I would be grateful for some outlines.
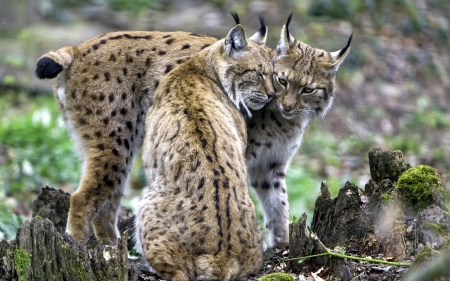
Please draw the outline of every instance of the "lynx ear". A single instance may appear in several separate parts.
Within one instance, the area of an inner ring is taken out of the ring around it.
[[[277,54],[280,55],[286,55],[289,49],[292,48],[295,42],[295,39],[290,35],[289,30],[289,25],[292,17],[292,13],[291,13],[288,18],[286,23],[283,27],[281,31],[280,41],[279,42],[277,46]]]
[[[268,28],[265,23],[263,16],[260,14],[258,15],[260,22],[260,28],[254,35],[249,38],[249,40],[259,45],[265,45],[267,37],[268,32]]]
[[[244,49],[248,44],[248,43],[244,29],[242,25],[238,24],[230,30],[226,38],[225,39],[224,46],[229,56],[233,56],[243,51]]]
[[[350,47],[350,42],[351,44],[353,34],[351,34],[346,46],[342,49],[338,51],[332,52],[330,52],[331,60],[332,58],[331,66],[332,70],[337,71],[341,63],[342,63],[349,52],[351,48]]]

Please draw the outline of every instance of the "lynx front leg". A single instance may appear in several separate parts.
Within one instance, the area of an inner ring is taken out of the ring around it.
[[[269,246],[276,247],[282,249],[289,245],[289,205],[288,198],[284,176],[284,172],[275,172],[276,176],[275,178],[267,177],[268,176],[274,173],[266,173],[266,177],[259,177],[258,179],[252,181],[252,185],[255,189],[263,210],[265,223],[266,227],[270,230]]]

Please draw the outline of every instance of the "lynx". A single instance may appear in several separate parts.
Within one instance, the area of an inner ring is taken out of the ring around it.
[[[144,136],[144,121],[147,112],[152,103],[153,93],[160,83],[160,79],[178,65],[189,59],[194,54],[216,42],[216,38],[185,32],[114,32],[105,34],[87,41],[76,47],[64,47],[56,51],[45,54],[37,62],[36,75],[41,78],[53,78],[53,89],[54,95],[82,162],[82,177],[77,190],[71,197],[67,231],[72,236],[81,244],[86,243],[89,237],[89,226],[93,225],[95,236],[105,244],[115,245],[119,236],[117,225],[118,210],[131,165]]]
[[[241,279],[258,270],[262,260],[262,234],[247,186],[245,155],[247,136],[244,117],[249,115],[249,109],[259,110],[268,102],[273,94],[271,57],[264,47],[267,29],[263,28],[247,40],[242,26],[238,24],[230,30],[226,38],[215,43],[169,73],[162,81],[154,95],[154,102],[147,115],[143,152],[143,161],[150,189],[144,196],[136,217],[136,240],[151,267],[165,278],[171,280],[232,280]]]
[[[195,54],[215,42],[216,38],[185,32],[151,32],[120,32],[108,33],[87,41],[76,47],[66,47],[43,55],[37,62],[36,74],[40,78],[53,78],[54,95],[83,162],[82,177],[79,187],[72,200],[67,231],[82,244],[87,240],[89,224],[93,221],[96,237],[107,244],[115,244],[119,235],[116,227],[117,213],[130,166],[142,141],[144,129],[144,117],[153,100],[153,94],[163,76]],[[304,132],[310,120],[319,115],[324,116],[333,102],[335,73],[349,51],[350,40],[345,48],[336,52],[328,52],[313,48],[294,39],[288,29],[292,14],[282,29],[281,37],[277,50],[270,50],[275,68],[274,83],[277,97],[261,110],[252,110],[253,118],[246,118],[248,134],[248,145],[246,153],[249,181],[258,194],[265,217],[265,223],[270,231],[269,245],[284,248],[288,243],[289,208],[285,180],[285,174],[291,159],[300,146]],[[305,81],[317,76],[325,88],[305,88]],[[135,131],[136,135],[129,135],[129,126]],[[314,107],[313,103],[305,104],[313,100],[319,104]],[[312,89],[316,92],[307,93]]]
[[[350,49],[351,36],[346,46],[341,51],[329,52],[313,48],[308,45],[296,40],[291,36],[288,28],[291,20],[292,13],[281,31],[281,36],[275,53],[273,57],[275,97],[269,104],[259,111],[252,111],[253,117],[246,120],[248,132],[248,144],[246,152],[249,180],[263,206],[265,223],[270,235],[269,242],[279,248],[283,248],[289,244],[289,207],[285,179],[286,171],[292,158],[300,147],[303,135],[310,121],[317,116],[324,117],[333,103],[335,84],[335,76],[339,66],[343,61]]]

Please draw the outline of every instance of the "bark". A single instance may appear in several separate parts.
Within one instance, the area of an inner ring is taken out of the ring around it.
[[[137,260],[127,259],[129,238],[134,230],[134,216],[130,216],[123,207],[118,225],[122,235],[117,246],[107,246],[97,241],[93,235],[86,246],[81,246],[68,235],[64,233],[66,225],[70,201],[70,194],[45,185],[33,205],[33,218],[24,222],[18,232],[15,240],[9,241],[0,241],[0,257],[3,257],[3,263],[0,263],[0,281],[13,280],[63,280],[70,281],[111,280],[115,281],[130,280],[137,280],[145,269]]]
[[[89,246],[80,246],[67,235],[58,232],[50,220],[37,217],[23,223],[17,234],[16,239],[11,241],[4,240],[0,242],[0,255],[3,259],[3,265],[0,269],[0,280],[65,280],[69,281],[92,280],[108,280],[121,281],[127,280],[127,232],[124,233],[117,246],[106,246],[98,242],[89,244]]]

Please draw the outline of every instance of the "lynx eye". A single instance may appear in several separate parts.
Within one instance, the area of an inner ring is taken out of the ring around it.
[[[284,87],[286,87],[288,83],[286,79],[281,78],[277,77],[277,80],[280,85]]]
[[[315,89],[313,88],[305,87],[302,89],[302,93],[310,94],[314,92]]]

